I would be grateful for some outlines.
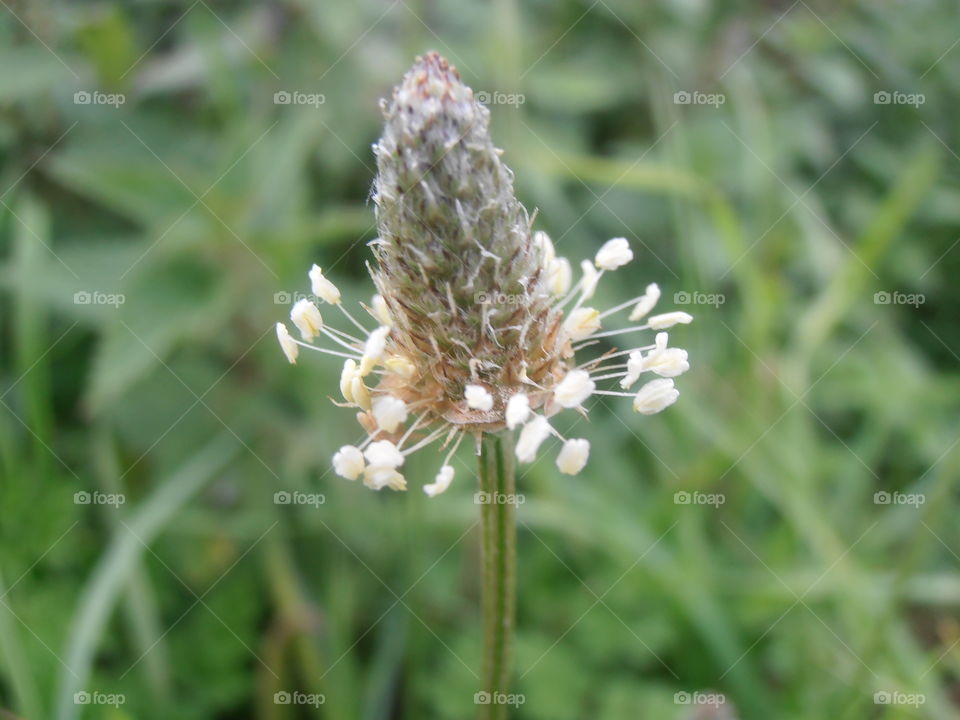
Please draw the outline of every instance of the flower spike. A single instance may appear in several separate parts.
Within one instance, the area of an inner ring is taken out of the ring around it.
[[[446,453],[432,482],[421,485],[431,499],[448,490],[454,478],[454,455],[465,436],[479,439],[485,433],[518,433],[514,454],[521,463],[532,463],[551,436],[562,441],[555,463],[561,474],[576,475],[587,466],[591,443],[585,438],[564,439],[551,423],[553,416],[568,409],[586,417],[595,395],[631,398],[635,412],[645,415],[659,413],[680,397],[673,379],[690,369],[687,351],[669,346],[666,330],[693,320],[685,311],[651,315],[662,295],[657,283],[648,283],[643,294],[603,310],[589,306],[604,275],[626,267],[635,258],[627,238],[611,238],[580,264],[581,276],[574,282],[573,265],[545,231],[532,229],[532,219],[514,193],[513,176],[489,134],[490,113],[444,58],[433,52],[418,59],[382,106],[385,130],[374,147],[378,173],[373,188],[378,237],[370,243],[375,261],[369,269],[376,290],[369,304],[361,306],[378,325],[370,331],[349,312],[336,285],[314,264],[307,274],[317,302],[334,305],[350,324],[347,331],[326,323],[314,301],[298,300],[289,316],[303,340],[294,339],[283,322],[276,325],[277,338],[288,361],[295,364],[302,347],[343,359],[339,388],[345,406],[353,408],[366,439],[354,445],[344,445],[332,457],[336,474],[374,489],[406,490],[408,483],[401,470],[407,456],[435,444]],[[621,349],[607,344],[615,338],[653,330],[656,337]],[[643,375],[654,376],[635,389]]]

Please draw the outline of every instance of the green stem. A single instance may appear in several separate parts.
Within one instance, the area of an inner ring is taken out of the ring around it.
[[[483,494],[481,504],[483,582],[484,658],[481,689],[492,699],[498,694],[507,694],[509,687],[509,664],[515,607],[516,562],[515,475],[512,435],[484,435],[479,460],[480,489]],[[508,705],[502,702],[492,702],[480,705],[480,720],[501,720],[507,717]]]

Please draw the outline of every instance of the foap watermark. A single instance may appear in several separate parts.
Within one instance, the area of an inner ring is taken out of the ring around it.
[[[925,295],[918,293],[905,293],[897,291],[879,291],[874,294],[874,303],[878,305],[910,305],[916,308],[925,303]]]
[[[311,294],[300,292],[279,291],[274,293],[273,298],[274,304],[281,305],[291,305],[303,299],[312,300],[315,298]]]
[[[520,93],[507,93],[496,91],[491,92],[487,91],[477,91],[475,94],[476,101],[484,105],[508,105],[516,107],[525,103],[525,95]]]
[[[106,505],[116,507],[125,504],[125,495],[121,493],[106,493],[98,491],[78,491],[74,493],[73,500],[75,505]]]
[[[898,491],[891,492],[885,491],[879,491],[875,493],[873,498],[874,504],[881,505],[910,505],[916,507],[925,504],[926,498],[924,494],[920,493],[902,493]]]
[[[281,505],[308,505],[317,508],[325,503],[325,495],[318,493],[306,493],[298,491],[277,491],[273,497],[274,504]]]
[[[681,505],[707,505],[717,507],[725,503],[725,495],[718,493],[705,493],[697,491],[677,491],[674,495],[674,504]]]
[[[474,704],[479,705],[506,705],[518,707],[524,704],[526,700],[525,695],[517,693],[515,694],[510,694],[499,692],[478,691],[474,695]]]
[[[474,297],[476,303],[482,305],[524,305],[529,303],[529,298],[521,294],[509,294],[501,292],[477,292]]]
[[[273,695],[274,704],[281,705],[307,705],[317,708],[325,703],[325,695],[320,693],[306,693],[299,691],[278,691]]]
[[[710,305],[716,308],[725,303],[725,295],[718,293],[705,293],[697,291],[679,291],[674,293],[674,304],[681,305]]]
[[[124,304],[126,299],[124,294],[120,293],[108,293],[100,291],[90,291],[82,290],[74,293],[73,298],[74,305],[108,305],[116,308]]]
[[[673,98],[674,104],[681,105],[710,105],[717,108],[726,102],[726,96],[722,93],[706,93],[697,90],[691,91],[680,90],[674,93]]]
[[[873,700],[876,705],[899,705],[915,707],[925,704],[926,698],[924,694],[920,693],[906,693],[899,691],[879,691],[873,694]]]
[[[120,93],[106,93],[98,91],[77,90],[73,96],[73,101],[75,105],[103,105],[112,106],[116,108],[125,103],[126,99],[124,94]]]
[[[694,705],[719,706],[726,704],[726,698],[724,694],[698,691],[690,692],[684,691],[680,691],[674,694],[674,703],[678,705]]]
[[[98,691],[90,691],[82,690],[74,693],[73,698],[74,704],[79,705],[107,705],[117,708],[121,705],[125,704],[126,700],[125,695],[121,693],[106,693]]]
[[[925,95],[921,93],[906,93],[899,91],[890,91],[882,90],[874,93],[873,100],[874,104],[879,105],[909,105],[916,108],[925,103]]]
[[[474,494],[474,503],[480,505],[502,505],[509,504],[517,506],[521,505],[525,503],[525,495],[521,494],[508,494],[497,492],[490,493],[481,491]]]
[[[309,106],[318,108],[325,103],[325,95],[318,93],[307,93],[300,91],[290,91],[282,90],[274,93],[273,100],[275,105],[292,105]]]

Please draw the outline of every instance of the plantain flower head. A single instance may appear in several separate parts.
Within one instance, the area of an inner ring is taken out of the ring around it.
[[[515,449],[520,462],[533,462],[545,440],[554,436],[563,444],[555,462],[562,473],[578,474],[587,463],[590,445],[584,438],[564,438],[552,426],[549,418],[566,409],[585,415],[593,395],[632,396],[635,411],[648,415],[670,406],[679,394],[672,379],[689,368],[686,351],[668,347],[667,332],[660,332],[652,345],[609,351],[583,360],[580,351],[611,337],[647,330],[662,330],[691,322],[691,315],[677,311],[651,317],[641,325],[604,330],[604,323],[613,315],[630,309],[629,322],[639,322],[653,310],[661,294],[656,284],[648,285],[642,295],[604,311],[589,305],[604,274],[619,270],[634,258],[627,238],[614,238],[601,246],[593,259],[581,262],[582,277],[574,283],[571,261],[558,255],[548,234],[533,230],[531,218],[514,194],[512,174],[489,135],[489,113],[446,60],[434,52],[418,59],[388,100],[381,101],[385,131],[374,147],[378,171],[373,190],[379,237],[371,243],[376,264],[370,271],[377,292],[367,310],[372,321],[360,322],[348,311],[335,284],[314,264],[307,275],[316,300],[336,307],[348,322],[347,330],[334,328],[311,301],[299,302],[292,317],[304,341],[295,340],[282,324],[277,327],[280,344],[291,363],[302,346],[344,359],[339,388],[345,405],[354,408],[367,439],[357,446],[343,446],[333,458],[334,470],[346,479],[360,478],[370,489],[407,489],[401,470],[405,456],[438,441],[447,452],[434,481],[422,487],[431,498],[447,489],[455,476],[450,460],[464,436],[515,431],[520,435]],[[635,391],[626,392],[647,372],[660,376]],[[622,390],[606,389],[616,380]]]

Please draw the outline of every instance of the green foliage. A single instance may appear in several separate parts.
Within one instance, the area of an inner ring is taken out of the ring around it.
[[[451,490],[430,501],[417,488],[435,472],[435,457],[411,458],[411,493],[375,493],[331,475],[328,458],[360,433],[333,405],[339,366],[315,355],[287,366],[271,333],[290,308],[280,295],[306,291],[309,264],[319,263],[351,302],[368,300],[372,288],[364,267],[376,231],[369,196],[381,116],[377,105],[419,53],[436,48],[479,90],[524,101],[491,105],[493,135],[515,175],[516,193],[571,261],[590,256],[610,236],[628,237],[638,261],[603,280],[596,306],[611,306],[658,282],[670,307],[677,292],[724,299],[690,308],[697,321],[675,333],[692,358],[676,407],[648,419],[605,397],[590,412],[591,462],[576,479],[556,474],[551,451],[519,477],[518,637],[514,669],[518,720],[709,717],[674,701],[675,693],[722,692],[736,718],[956,718],[960,669],[957,403],[960,146],[954,115],[960,92],[954,6],[948,2],[707,4],[698,0],[496,3],[150,2],[8,2],[0,10],[0,639],[0,708],[26,718],[330,718],[470,718],[480,670],[480,586],[474,459],[464,446]],[[320,707],[275,704],[275,692],[323,693]],[[120,707],[75,704],[77,691],[124,694]],[[274,504],[280,490],[324,494],[320,506]],[[874,704],[876,692],[922,693],[923,705]],[[317,106],[274,103],[277,91],[323,94]],[[723,104],[675,103],[677,91],[723,94]],[[120,506],[75,503],[76,492],[124,495]],[[921,105],[873,102],[877,92],[924,94]],[[875,503],[877,492],[922,495],[923,505]],[[720,506],[677,502],[682,492],[724,495]]]

